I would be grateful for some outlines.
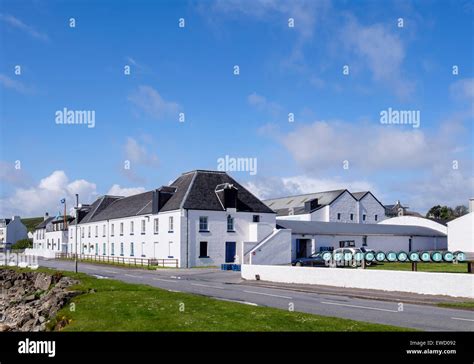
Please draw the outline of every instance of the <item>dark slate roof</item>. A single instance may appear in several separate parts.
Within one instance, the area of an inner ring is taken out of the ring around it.
[[[53,221],[56,218],[54,217],[48,217],[47,219],[43,221],[34,228],[38,229],[42,229],[46,227],[46,225]]]
[[[357,200],[359,200],[364,197],[368,192],[369,194],[369,191],[363,191],[359,192],[355,192],[351,194],[354,196]]]
[[[274,212],[226,173],[213,171],[196,170],[188,173],[184,173],[168,186],[161,187],[166,191],[170,191],[172,186],[175,191],[173,195],[165,204],[161,209],[160,212],[177,210],[181,208],[199,210],[212,210],[223,211],[224,209],[219,201],[215,191],[216,186],[220,184],[227,183],[233,184],[238,190],[237,199],[237,211],[243,211],[259,213],[274,213]],[[92,204],[90,212],[78,223],[85,223],[125,217],[136,216],[152,213],[152,207],[153,191],[148,191],[143,193],[127,197],[107,196],[102,196]]]
[[[64,222],[64,217],[63,215],[61,216],[56,216],[52,221],[52,223],[59,223]],[[66,215],[66,218],[67,222],[70,222],[75,219],[72,216],[68,215]]]
[[[307,221],[289,220],[277,219],[277,227],[281,228],[290,229],[296,234],[300,234],[341,235],[398,235],[438,237],[444,237],[447,235],[438,231],[425,227],[420,226],[402,225],[376,224],[343,223],[335,222]]]
[[[274,211],[268,207],[261,201],[235,180],[231,176],[224,172],[208,171],[202,171],[199,170],[188,173],[193,175],[193,179],[188,191],[187,195],[181,206],[186,209],[205,210],[213,210],[222,211],[224,210],[215,191],[216,186],[227,183],[232,185],[238,189],[237,198],[237,211],[243,211],[261,213],[274,213]],[[168,203],[163,210],[166,211]]]

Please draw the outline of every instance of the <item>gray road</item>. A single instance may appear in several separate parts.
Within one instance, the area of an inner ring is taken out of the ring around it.
[[[273,307],[289,310],[290,306],[296,311],[368,322],[392,325],[428,331],[474,331],[474,312],[470,311],[443,308],[427,305],[403,304],[403,310],[399,311],[399,304],[395,302],[365,299],[346,296],[321,293],[292,291],[285,288],[272,288],[255,286],[242,281],[238,272],[222,271],[215,269],[166,269],[153,271],[83,263],[79,263],[79,271],[93,275],[116,279],[126,282],[146,284],[172,291],[186,292],[253,305]],[[67,261],[39,259],[39,265],[62,270],[73,270],[73,262]]]

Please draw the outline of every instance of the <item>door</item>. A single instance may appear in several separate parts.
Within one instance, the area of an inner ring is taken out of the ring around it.
[[[307,257],[307,249],[308,239],[297,239],[296,242],[296,258],[303,258]]]
[[[236,249],[236,242],[226,242],[225,258],[225,262],[228,263],[232,263],[235,261]]]

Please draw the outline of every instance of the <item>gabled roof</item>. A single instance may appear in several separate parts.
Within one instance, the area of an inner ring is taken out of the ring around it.
[[[286,220],[277,220],[277,227],[280,228],[291,229],[293,234],[338,235],[397,235],[440,237],[444,237],[447,235],[436,230],[422,226],[400,225],[378,224],[366,224],[350,223],[332,222],[310,221]]]
[[[36,229],[42,229],[44,228],[51,222],[56,218],[54,217],[48,217],[48,218],[44,220],[39,224],[34,228]]]
[[[0,219],[0,223],[2,223],[6,225],[8,225],[11,221],[11,219],[7,218],[2,218],[4,219]]]
[[[318,208],[329,205],[345,192],[347,191],[350,195],[350,192],[345,189],[336,190],[328,191],[306,194],[298,195],[266,200],[263,201],[267,206],[276,211],[279,216],[283,216],[288,215],[289,210],[293,208],[293,215],[301,214],[305,213],[305,202],[315,199],[318,199]]]
[[[380,205],[382,207],[385,209],[386,209],[386,206],[384,206],[370,191],[363,191],[359,192],[352,193],[352,194],[358,201],[362,200],[366,195],[370,194]]]
[[[216,185],[227,183],[233,184],[238,190],[237,199],[237,211],[261,213],[275,213],[225,172],[198,170],[184,173],[168,186],[161,187],[163,191],[176,191],[166,202],[159,212],[172,211],[180,209],[206,210],[225,211],[215,191]],[[104,220],[143,215],[152,213],[153,191],[148,191],[143,193],[126,197],[108,196],[103,196],[97,200],[92,204],[90,212],[79,222],[79,224]]]

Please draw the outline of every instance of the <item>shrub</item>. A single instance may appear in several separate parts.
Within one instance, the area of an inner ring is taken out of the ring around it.
[[[18,240],[15,244],[12,244],[11,249],[13,250],[17,250],[29,248],[32,248],[33,244],[31,240],[29,239],[20,239],[22,240]]]

